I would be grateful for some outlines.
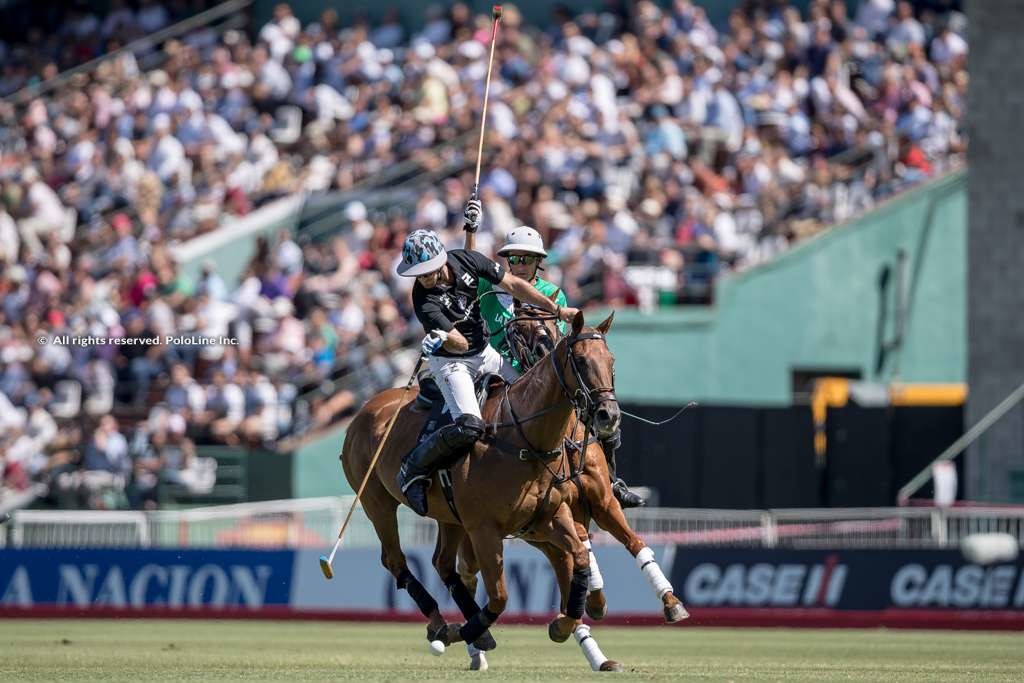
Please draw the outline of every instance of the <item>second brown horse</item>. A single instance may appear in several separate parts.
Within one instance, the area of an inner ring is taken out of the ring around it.
[[[354,487],[363,479],[390,417],[399,409],[399,416],[361,500],[381,542],[383,565],[409,593],[428,620],[428,638],[449,644],[457,641],[478,642],[505,609],[508,597],[503,570],[503,538],[512,535],[552,545],[573,561],[564,614],[557,617],[550,627],[561,633],[571,633],[583,617],[588,582],[589,552],[579,537],[564,489],[547,461],[560,455],[580,399],[593,406],[593,429],[600,436],[610,436],[621,418],[613,389],[613,358],[604,339],[611,322],[610,317],[595,328],[585,328],[582,314],[576,314],[570,334],[558,342],[553,351],[515,383],[488,400],[482,415],[493,425],[491,439],[476,444],[472,451],[450,466],[457,519],[436,486],[429,491],[429,516],[446,525],[461,525],[473,546],[489,601],[484,608],[473,613],[472,598],[460,600],[457,587],[465,588],[457,573],[442,577],[469,619],[462,625],[447,625],[435,601],[409,569],[398,537],[397,508],[403,499],[395,480],[403,456],[413,447],[426,415],[412,409],[411,402],[400,406],[401,390],[382,391],[358,411],[347,432],[341,458],[347,479]],[[452,556],[434,564],[454,569],[458,542],[450,544]]]

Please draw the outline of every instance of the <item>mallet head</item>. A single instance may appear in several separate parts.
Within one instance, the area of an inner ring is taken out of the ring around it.
[[[333,579],[333,569],[331,565],[326,556],[321,555],[319,559],[320,567],[322,572],[327,579]]]
[[[502,15],[502,5],[492,5],[492,17],[495,19],[500,19]]]

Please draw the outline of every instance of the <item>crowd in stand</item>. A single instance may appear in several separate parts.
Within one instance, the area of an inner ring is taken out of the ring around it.
[[[413,227],[437,227],[451,246],[462,246],[458,220],[473,181],[469,170],[454,173],[408,207],[377,213],[354,201],[345,208],[344,230],[329,241],[304,244],[284,232],[262,242],[239,283],[227,283],[209,262],[195,279],[182,274],[172,245],[234,221],[274,198],[293,193],[347,190],[406,159],[430,169],[475,155],[491,21],[458,2],[446,10],[430,7],[425,26],[409,30],[391,14],[379,24],[342,25],[330,9],[304,27],[285,4],[251,35],[202,29],[163,44],[164,63],[145,74],[127,53],[24,105],[0,103],[0,480],[10,489],[43,479],[67,501],[93,506],[154,505],[163,480],[196,491],[209,490],[215,474],[194,443],[264,444],[332,421],[396,378],[393,355],[410,331],[409,280],[393,276],[403,238]],[[760,263],[796,241],[958,163],[965,149],[962,127],[967,83],[964,15],[893,0],[863,0],[852,17],[844,0],[812,0],[806,14],[775,0],[743,2],[718,29],[690,0],[658,4],[644,0],[574,17],[557,9],[545,27],[526,26],[513,6],[506,6],[495,59],[482,190],[485,220],[477,245],[488,253],[518,224],[534,225],[550,244],[548,278],[562,285],[573,304],[652,305],[705,298],[716,273]],[[154,2],[113,3],[106,18],[72,13],[65,30],[94,41],[79,51],[46,35],[19,45],[5,44],[0,91],[9,91],[139,35],[205,3],[174,2],[158,23]],[[150,338],[188,334],[237,340],[225,346],[149,342]],[[60,341],[62,336],[133,340],[86,347]],[[295,400],[313,387],[323,387],[314,401]],[[432,150],[455,140],[450,157]]]
[[[53,78],[59,74],[115,50],[217,4],[211,0],[136,0],[108,0],[106,14],[99,13],[84,0],[72,0],[68,2],[30,3],[8,3],[0,33],[0,97],[5,97]]]

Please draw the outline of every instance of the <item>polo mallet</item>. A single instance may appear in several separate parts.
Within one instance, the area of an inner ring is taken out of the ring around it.
[[[487,108],[489,97],[489,91],[496,41],[496,37],[500,20],[502,15],[502,5],[494,5],[492,8],[492,15],[493,19],[490,51],[487,75],[485,83],[485,88],[481,126],[478,149],[478,156],[476,165],[474,185],[471,195],[471,199],[477,199],[478,195],[482,158],[482,150],[484,142],[484,136],[487,113]]]
[[[426,357],[421,355],[404,389],[394,413],[388,423],[384,433],[356,494],[355,498],[347,513],[342,525],[336,542],[328,558],[322,555],[319,559],[320,567],[326,579],[333,579],[333,561],[342,541],[345,531],[360,500],[363,492],[373,471],[392,428],[404,404],[404,399],[414,382]]]

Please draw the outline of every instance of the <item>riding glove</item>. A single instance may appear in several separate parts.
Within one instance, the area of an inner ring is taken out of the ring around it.
[[[442,330],[438,329],[431,332],[424,337],[421,347],[423,354],[429,356],[434,354],[444,343],[447,339],[448,333]]]
[[[466,204],[464,210],[464,229],[468,232],[475,233],[480,227],[482,220],[482,204],[479,200],[471,199]]]

